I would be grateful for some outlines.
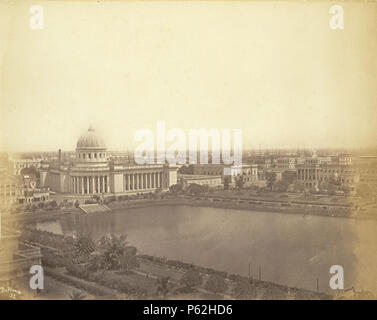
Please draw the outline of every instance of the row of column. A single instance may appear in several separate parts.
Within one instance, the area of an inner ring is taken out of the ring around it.
[[[161,172],[152,172],[150,173],[139,173],[125,174],[124,177],[124,188],[126,191],[131,190],[139,190],[157,188],[162,188],[163,186],[163,173]]]
[[[74,176],[70,178],[70,187],[71,193],[78,194],[87,194],[106,193],[110,193],[109,186],[109,177],[106,175],[99,176]]]
[[[318,169],[299,169],[298,172],[298,176],[297,174],[298,180],[317,180],[318,178]]]

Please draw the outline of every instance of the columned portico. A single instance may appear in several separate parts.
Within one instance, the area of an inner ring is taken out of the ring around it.
[[[152,192],[158,188],[166,189],[171,185],[176,183],[176,178],[169,174],[172,169],[168,166],[157,164],[153,165],[143,165],[131,164],[127,162],[120,162],[108,159],[106,146],[91,126],[88,131],[79,138],[76,148],[76,158],[73,164],[64,163],[59,169],[46,167],[47,172],[46,187],[50,186],[53,191],[68,193],[74,196],[83,196],[90,197],[96,194],[112,194]],[[57,177],[62,177],[57,184]]]

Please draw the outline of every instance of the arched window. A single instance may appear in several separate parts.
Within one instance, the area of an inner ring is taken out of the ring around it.
[[[85,159],[85,153],[83,153],[83,159]]]
[[[94,158],[97,158],[97,153],[94,153]]]

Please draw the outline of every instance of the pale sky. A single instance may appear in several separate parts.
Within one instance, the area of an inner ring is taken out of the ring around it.
[[[157,120],[165,120],[168,128],[193,129],[197,128],[242,129],[245,147],[293,148],[352,147],[376,146],[377,92],[377,3],[342,3],[344,10],[344,30],[331,30],[329,26],[329,8],[335,2],[203,2],[161,2],[37,1],[44,9],[44,30],[33,30],[29,28],[30,8],[36,1],[0,1],[0,149],[14,151],[74,150],[78,138],[91,124],[101,133],[110,149],[132,148],[135,144],[133,137],[136,130],[143,128],[155,129]]]

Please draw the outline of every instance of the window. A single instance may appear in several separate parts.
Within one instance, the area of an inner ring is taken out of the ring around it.
[[[97,153],[95,153],[94,156],[94,158],[97,158]]]
[[[83,155],[83,159],[85,159],[85,152]]]
[[[89,153],[88,156],[89,159],[91,159],[91,153]]]

